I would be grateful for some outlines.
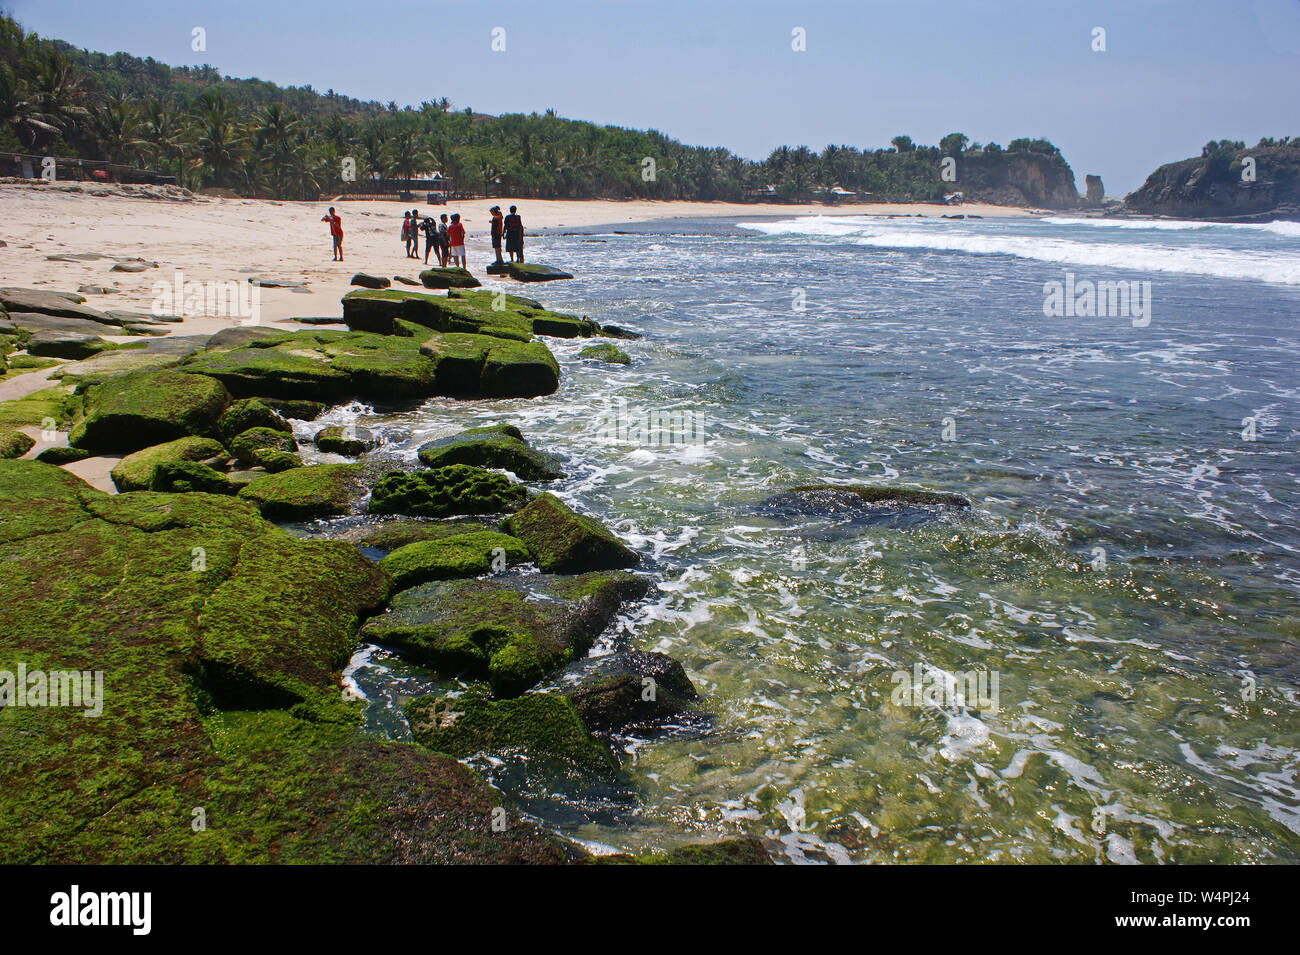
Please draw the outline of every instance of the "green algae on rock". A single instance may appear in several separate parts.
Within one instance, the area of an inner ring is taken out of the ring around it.
[[[444,522],[409,519],[398,519],[384,522],[381,526],[363,528],[349,537],[360,547],[372,548],[392,552],[408,544],[421,541],[438,540],[470,533],[490,530],[485,525],[471,522],[451,521]]]
[[[592,864],[605,865],[775,865],[761,841],[752,837],[738,837],[711,843],[690,844],[659,853],[647,853],[635,855],[623,853],[600,856],[592,860]]]
[[[54,386],[27,395],[21,398],[0,402],[0,428],[15,428],[25,426],[60,429],[66,429],[80,413],[81,397],[62,387]]]
[[[632,360],[628,354],[611,343],[585,346],[578,353],[579,358],[595,360],[607,363],[630,365]]]
[[[263,428],[292,434],[292,428],[284,418],[268,404],[257,398],[246,398],[234,401],[222,414],[217,423],[218,432],[227,441],[252,428]]]
[[[189,435],[210,436],[216,434],[216,422],[230,401],[230,396],[220,382],[208,377],[173,370],[132,373],[111,378],[86,388],[83,396],[84,416],[68,436],[72,446],[99,453],[127,453]]]
[[[205,461],[225,454],[225,448],[217,441],[210,438],[190,436],[181,438],[135,452],[123,458],[111,470],[110,475],[115,487],[122,492],[147,490],[152,488],[154,469],[161,464],[188,461]]]
[[[423,270],[419,274],[420,283],[426,288],[433,289],[468,288],[477,288],[482,284],[467,269],[454,267],[452,268],[432,268]]]
[[[479,531],[406,544],[390,553],[379,562],[380,567],[391,577],[395,588],[408,588],[428,581],[478,576],[528,562],[528,551],[521,541],[507,535],[489,531]]]
[[[504,700],[494,700],[476,686],[458,695],[420,697],[407,703],[406,714],[415,740],[428,749],[462,759],[481,754],[490,755],[524,753],[530,761],[555,764],[561,768],[612,780],[618,773],[618,763],[608,748],[589,733],[571,704],[560,694],[534,693]]]
[[[365,622],[364,638],[392,647],[412,662],[428,666],[448,676],[462,674],[474,679],[486,679],[498,696],[518,695],[558,668],[584,654],[614,618],[621,603],[644,595],[647,581],[632,574],[617,571],[574,578],[528,578],[528,593],[507,582],[490,578],[427,583],[395,594],[386,613]]]
[[[22,432],[14,430],[0,430],[0,458],[7,459],[18,458],[24,455],[35,445],[35,441],[29,436]]]
[[[92,456],[89,452],[67,446],[52,446],[44,449],[36,456],[35,460],[54,465],[60,465],[86,459]]]
[[[530,447],[516,427],[505,423],[493,426],[471,428],[458,434],[428,442],[418,449],[419,460],[427,467],[435,468],[451,464],[463,464],[511,471],[523,480],[549,481],[566,476],[546,456]]]
[[[261,447],[253,451],[253,463],[271,473],[278,473],[294,468],[303,467],[304,463],[297,453],[269,447]]]
[[[455,464],[430,470],[410,472],[392,471],[385,474],[373,485],[369,506],[370,513],[381,514],[389,513],[438,518],[460,515],[488,514],[515,511],[527,503],[528,489],[512,482],[503,475],[466,465]]]
[[[101,715],[89,720],[79,707],[4,707],[0,712],[0,765],[9,784],[0,788],[0,862],[98,864],[564,862],[575,854],[522,820],[493,833],[490,814],[501,798],[456,761],[423,749],[364,735],[339,690],[336,665],[353,651],[355,621],[378,606],[387,587],[382,573],[347,544],[296,540],[237,499],[203,494],[103,494],[60,468],[29,461],[0,461],[0,562],[5,567],[7,600],[0,602],[0,667],[104,673]],[[209,825],[195,832],[193,808],[203,807]]]
[[[151,471],[149,490],[157,492],[172,493],[186,493],[233,494],[238,490],[225,475],[209,466],[196,461],[181,460],[164,462],[156,465]]]
[[[546,573],[572,573],[635,566],[641,559],[595,519],[577,514],[551,493],[543,493],[504,522],[502,529],[524,541],[538,566]]]
[[[595,732],[611,733],[635,726],[646,726],[684,713],[698,702],[698,694],[681,664],[665,654],[652,652],[624,651],[579,662],[565,672],[561,689],[574,705],[585,724]]]
[[[374,440],[350,437],[341,426],[329,426],[317,432],[313,440],[319,450],[328,453],[333,453],[350,457],[357,457],[376,446]]]
[[[254,427],[237,435],[229,441],[229,449],[237,459],[247,464],[255,464],[257,452],[264,449],[288,452],[294,452],[299,449],[292,434],[264,427]]]
[[[366,468],[359,464],[329,464],[298,467],[257,478],[240,490],[239,497],[253,503],[264,516],[276,521],[292,521],[346,514],[351,510],[353,502],[364,496]]]

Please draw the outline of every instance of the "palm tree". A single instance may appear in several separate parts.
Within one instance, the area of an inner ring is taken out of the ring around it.
[[[39,138],[58,135],[59,128],[46,120],[30,87],[9,63],[0,63],[0,120],[12,128],[19,141],[25,148],[32,149]]]
[[[188,131],[181,115],[169,104],[155,97],[145,104],[143,115],[144,132],[152,147],[154,153],[164,166],[170,162],[177,173],[178,185],[185,187],[185,160],[192,148]]]
[[[54,127],[60,132],[70,131],[91,116],[86,104],[90,98],[81,85],[76,72],[68,58],[55,49],[48,48],[37,62],[34,86],[34,99],[40,116],[44,123]],[[46,133],[37,137],[38,142],[50,135]]]
[[[96,116],[96,134],[104,153],[110,161],[126,164],[131,164],[142,150],[148,145],[143,137],[144,127],[134,106],[120,97],[114,97]]]
[[[247,147],[247,141],[236,124],[231,111],[221,92],[205,94],[202,113],[199,118],[199,135],[196,143],[198,164],[217,186],[228,184],[232,179],[233,174],[242,161]]]

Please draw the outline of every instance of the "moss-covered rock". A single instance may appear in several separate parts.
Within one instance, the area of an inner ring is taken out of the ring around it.
[[[66,446],[53,446],[46,448],[37,455],[35,460],[54,465],[61,465],[86,459],[92,456],[89,452]]]
[[[55,386],[32,393],[21,398],[0,402],[0,428],[13,428],[29,426],[62,430],[70,426],[72,421],[80,414],[82,398],[64,387]]]
[[[262,447],[257,449],[253,452],[254,464],[271,473],[278,473],[294,468],[303,467],[304,463],[299,454],[279,449]]]
[[[419,459],[426,467],[435,468],[453,464],[463,464],[511,471],[523,480],[547,481],[564,477],[564,473],[545,455],[531,448],[523,439],[518,429],[507,424],[472,428],[458,434],[428,442],[419,448]]]
[[[68,435],[70,445],[98,453],[127,453],[189,435],[210,436],[216,434],[216,422],[231,398],[221,383],[209,377],[169,370],[132,373],[112,378],[87,388],[83,396],[84,416]]]
[[[292,434],[292,429],[288,422],[268,404],[257,398],[247,398],[234,401],[222,414],[217,423],[217,428],[222,438],[228,441],[253,428],[262,428]]]
[[[111,351],[124,347],[106,340],[98,336],[91,336],[65,332],[47,331],[35,331],[26,343],[27,354],[35,356],[76,361],[90,358],[103,352]]]
[[[23,457],[36,443],[31,437],[22,432],[14,430],[0,430],[0,458],[7,459]]]
[[[541,342],[525,343],[502,341],[493,344],[488,350],[480,378],[479,394],[486,397],[534,397],[553,393],[558,389],[560,376],[558,363],[548,348]]]
[[[451,465],[441,468],[412,472],[392,471],[384,475],[372,488],[369,509],[374,514],[389,513],[438,518],[460,515],[488,514],[515,511],[527,502],[528,490],[502,475],[467,465]]]
[[[419,272],[419,278],[422,285],[428,289],[473,288],[481,287],[481,283],[468,270],[461,268],[430,268]]]
[[[265,517],[278,521],[294,521],[345,514],[351,510],[354,502],[364,496],[366,468],[358,464],[330,464],[299,467],[255,479],[239,491],[239,497],[253,503]]]
[[[152,469],[149,490],[166,493],[187,493],[234,494],[237,489],[225,475],[209,466],[196,461],[179,460],[159,463]]]
[[[408,703],[406,713],[414,738],[426,748],[461,759],[480,755],[524,754],[530,761],[553,764],[558,768],[608,779],[616,777],[619,765],[608,748],[589,733],[569,702],[562,695],[545,693],[529,694],[514,699],[496,700],[473,686],[457,696],[420,697]]]
[[[396,588],[408,588],[426,581],[474,577],[529,561],[528,551],[522,542],[510,536],[490,531],[481,531],[406,544],[395,550],[380,561],[380,565],[391,578]]]
[[[489,530],[489,528],[477,523],[457,521],[442,522],[407,519],[399,519],[386,522],[381,526],[363,528],[352,538],[358,546],[391,552],[412,543],[445,539],[449,537]]]
[[[313,440],[320,452],[333,453],[351,457],[357,457],[374,448],[376,444],[372,439],[364,439],[355,435],[351,436],[341,426],[329,426],[317,432]]]
[[[0,669],[103,672],[102,713],[88,720],[79,707],[0,708],[0,761],[7,784],[0,788],[0,863],[102,864],[563,862],[573,854],[522,820],[494,833],[491,814],[501,798],[456,761],[410,744],[393,743],[359,731],[355,708],[342,703],[337,668],[354,650],[356,621],[379,606],[388,587],[382,573],[348,544],[298,540],[264,521],[244,501],[205,494],[102,494],[62,469],[29,461],[0,461],[0,564],[5,570],[5,599],[0,602]],[[207,827],[194,831],[195,808],[204,810]]]
[[[224,455],[225,448],[215,439],[200,437],[185,437],[138,451],[125,457],[115,465],[109,475],[118,490],[123,492],[147,490],[153,487],[153,472],[159,465],[182,462],[201,462]]]
[[[247,464],[257,464],[256,453],[263,449],[268,449],[293,453],[299,449],[292,433],[261,427],[254,427],[237,435],[229,441],[229,449],[236,458]]]
[[[281,399],[267,398],[262,401],[284,418],[291,418],[306,421],[311,421],[318,417],[324,412],[326,405],[322,402],[303,399]]]
[[[639,563],[639,557],[596,520],[575,513],[554,495],[543,493],[505,521],[502,529],[524,541],[538,566],[547,573],[580,573],[585,571],[629,567]]]
[[[527,592],[512,584],[490,578],[427,583],[396,594],[386,613],[367,622],[362,631],[366,638],[392,647],[413,662],[431,667],[445,675],[487,680],[498,696],[514,696],[537,684],[546,675],[586,653],[596,639],[615,618],[620,604],[643,596],[647,585],[644,578],[618,571],[575,578],[529,578]]]
[[[698,694],[681,664],[665,654],[635,651],[625,651],[581,661],[566,671],[561,686],[587,726],[598,733],[614,733],[633,727],[649,726],[680,715],[698,703]]]
[[[610,343],[601,344],[586,346],[579,351],[578,358],[600,361],[606,363],[631,365],[631,357],[621,349]]]

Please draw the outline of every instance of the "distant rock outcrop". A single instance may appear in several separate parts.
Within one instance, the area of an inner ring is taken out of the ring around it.
[[[1201,157],[1163,165],[1150,175],[1140,188],[1126,197],[1125,204],[1130,211],[1145,214],[1204,219],[1236,219],[1242,221],[1300,220],[1300,143],[1265,145],[1248,148],[1239,143],[1215,143],[1207,145]]]
[[[1086,192],[1083,203],[1086,207],[1095,208],[1102,206],[1104,198],[1104,186],[1100,176],[1089,174],[1085,176]]]

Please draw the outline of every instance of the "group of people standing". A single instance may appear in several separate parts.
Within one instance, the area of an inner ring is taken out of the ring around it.
[[[406,257],[419,259],[420,233],[424,234],[425,241],[423,262],[427,265],[431,251],[435,252],[439,268],[454,267],[467,268],[465,245],[465,227],[458,213],[443,214],[436,220],[431,215],[421,218],[417,208],[404,213],[401,235],[406,248]],[[499,206],[490,207],[490,236],[497,264],[505,264],[502,254],[503,243],[511,262],[524,263],[523,243],[524,227],[516,206],[512,205],[508,215],[503,215]],[[343,232],[340,218],[333,207],[329,207],[328,214],[320,221],[329,223],[335,261],[343,261],[342,247]]]
[[[425,234],[424,263],[428,265],[430,252],[435,252],[439,267],[467,267],[465,248],[465,227],[460,215],[443,213],[436,221],[431,215],[421,218],[417,208],[405,213],[401,233],[408,257],[419,259],[420,233]],[[491,218],[490,234],[497,264],[505,263],[502,254],[503,240],[511,261],[523,262],[523,225],[516,206],[511,206],[509,215],[502,215],[500,206],[493,206],[489,211]]]

